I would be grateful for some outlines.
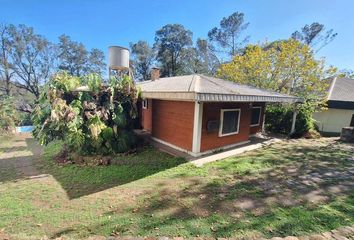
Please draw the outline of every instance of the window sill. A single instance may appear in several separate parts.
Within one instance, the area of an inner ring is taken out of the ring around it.
[[[219,133],[218,137],[222,137],[234,135],[236,135],[240,132],[236,131],[238,132],[234,132],[225,134],[221,134]]]

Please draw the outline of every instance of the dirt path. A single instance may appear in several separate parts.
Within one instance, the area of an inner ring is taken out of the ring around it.
[[[0,145],[0,171],[4,173],[2,176],[8,175],[7,178],[11,175],[11,177],[21,177],[19,178],[28,177],[32,177],[40,174],[35,165],[35,159],[39,157],[43,152],[42,146],[39,146],[30,134],[26,133],[27,134],[18,134],[10,138],[12,139],[7,138],[1,138]],[[0,177],[0,181],[7,180]]]

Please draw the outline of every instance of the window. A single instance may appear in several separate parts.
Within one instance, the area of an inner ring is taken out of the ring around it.
[[[251,119],[251,126],[258,126],[260,125],[261,115],[261,109],[263,108],[259,107],[254,107],[252,108]]]
[[[353,113],[351,120],[350,127],[354,127],[354,115]]]
[[[147,99],[143,99],[142,102],[142,108],[144,109],[148,109],[148,100]]]
[[[241,110],[239,109],[222,109],[221,111],[220,120],[219,137],[231,135],[236,134],[238,134],[239,130],[240,118]]]

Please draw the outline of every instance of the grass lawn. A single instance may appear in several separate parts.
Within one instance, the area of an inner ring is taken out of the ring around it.
[[[127,157],[120,157],[119,165],[101,166],[56,165],[52,159],[61,147],[60,141],[45,147],[43,154],[32,138],[17,136],[13,138],[0,138],[0,232],[10,235],[14,239],[37,239],[45,236],[49,238],[77,239],[97,235],[101,236],[116,235],[142,236],[229,237],[266,237],[309,234],[323,232],[343,226],[354,225],[354,145],[339,143],[333,138],[324,138],[317,140],[294,140],[280,143],[239,156],[212,163],[198,168],[182,159],[169,156],[152,148],[147,148],[141,153]]]

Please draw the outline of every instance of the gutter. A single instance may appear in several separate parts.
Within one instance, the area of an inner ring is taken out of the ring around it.
[[[276,102],[297,103],[301,103],[304,101],[302,98],[290,96],[269,96],[249,95],[227,94],[202,93],[184,92],[142,92],[141,95],[144,98],[163,99],[172,100],[189,101],[212,102]]]

